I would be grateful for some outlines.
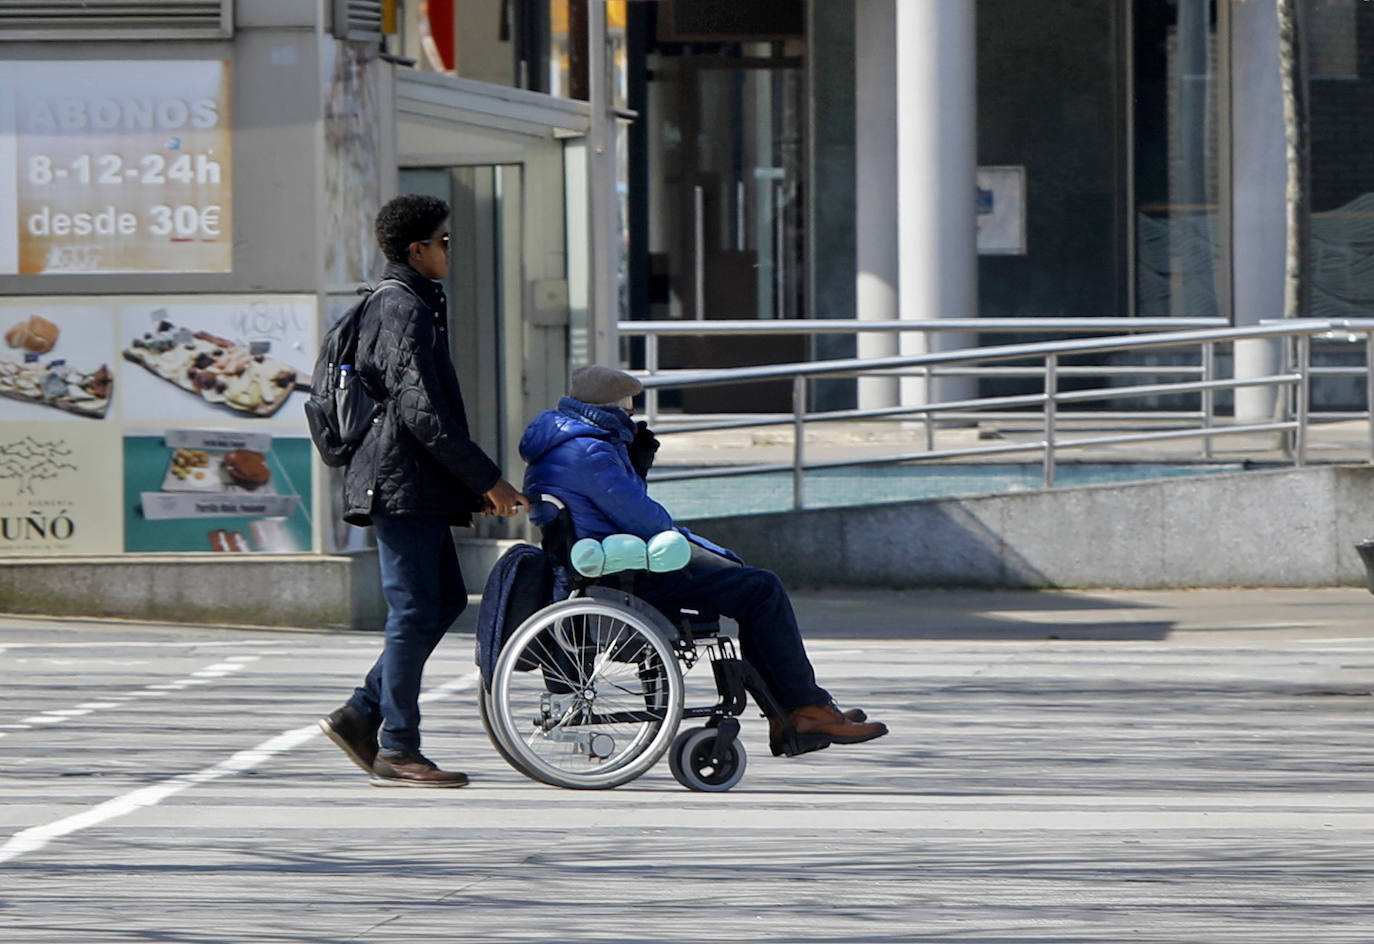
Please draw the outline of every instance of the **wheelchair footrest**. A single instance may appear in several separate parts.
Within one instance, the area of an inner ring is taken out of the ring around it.
[[[831,745],[831,741],[822,735],[814,734],[794,734],[790,736],[785,736],[775,741],[770,741],[770,748],[773,756],[782,756],[791,757],[823,749]]]

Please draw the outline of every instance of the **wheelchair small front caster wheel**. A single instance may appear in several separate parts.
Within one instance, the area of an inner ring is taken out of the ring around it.
[[[746,765],[746,752],[737,739],[727,747],[722,756],[713,759],[712,754],[717,740],[717,729],[698,727],[679,733],[669,749],[669,765],[675,780],[690,790],[708,792],[727,792],[742,778]]]

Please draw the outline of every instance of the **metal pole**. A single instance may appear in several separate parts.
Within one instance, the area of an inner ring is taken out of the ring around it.
[[[696,184],[693,189],[694,286],[694,318],[698,320],[704,319],[704,271],[705,267],[704,254],[704,187]]]
[[[794,418],[793,422],[794,436],[793,467],[793,508],[798,511],[802,510],[804,502],[803,479],[803,468],[805,460],[805,435],[804,426],[806,379],[801,374],[793,377],[792,397]]]
[[[1374,464],[1374,330],[1366,334],[1366,385],[1367,405],[1369,413],[1370,441],[1370,461]]]
[[[784,245],[786,232],[784,214],[783,180],[774,180],[773,185],[774,198],[773,205],[774,216],[773,263],[774,293],[772,318],[786,318],[788,314],[784,293],[786,285],[786,274],[784,265],[787,255]]]
[[[659,367],[659,357],[658,338],[656,334],[650,333],[645,336],[645,368],[648,376],[652,377],[657,374]],[[656,425],[659,401],[657,388],[652,388],[645,389],[645,406],[646,420],[651,427]]]
[[[586,3],[590,125],[586,150],[588,205],[589,306],[591,363],[615,366],[620,365],[617,247],[619,243],[617,223],[616,119],[609,57],[607,53],[606,4],[599,2]]]
[[[1215,342],[1205,342],[1202,351],[1203,382],[1212,382],[1215,378]],[[1210,388],[1202,391],[1203,428],[1209,430],[1214,426],[1215,401],[1214,392]],[[1211,436],[1204,436],[1202,443],[1202,453],[1204,458],[1209,459],[1213,458],[1213,445]]]
[[[1285,422],[1296,416],[1295,392],[1293,384],[1283,383],[1279,391],[1283,404],[1282,417]],[[1290,374],[1294,372],[1296,356],[1292,337],[1281,338],[1282,355],[1281,360],[1281,373]],[[1289,429],[1279,435],[1286,456],[1293,460],[1295,453],[1295,434]]]
[[[924,424],[925,444],[926,451],[934,451],[935,447],[934,426],[934,420],[932,412],[926,411],[923,415]],[[925,387],[927,391],[933,390],[932,372],[930,368],[923,368],[920,372],[924,378]]]
[[[1295,392],[1296,399],[1295,466],[1302,467],[1306,462],[1306,449],[1310,391],[1310,352],[1311,340],[1310,335],[1305,334],[1297,337],[1298,371],[1299,375]]]
[[[1058,357],[1054,354],[1046,355],[1045,368],[1044,443],[1043,468],[1043,482],[1045,487],[1053,487],[1055,480],[1055,467],[1054,444],[1056,433],[1056,410]]]
[[[746,202],[747,196],[746,185],[743,180],[737,180],[736,185],[736,207],[735,230],[735,250],[743,252],[746,248]]]

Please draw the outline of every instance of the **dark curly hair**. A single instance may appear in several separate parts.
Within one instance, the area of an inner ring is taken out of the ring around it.
[[[408,261],[408,250],[411,243],[430,239],[436,228],[450,215],[449,205],[436,197],[417,194],[405,194],[396,197],[386,203],[376,215],[374,230],[378,244],[386,258],[391,262],[404,263]]]

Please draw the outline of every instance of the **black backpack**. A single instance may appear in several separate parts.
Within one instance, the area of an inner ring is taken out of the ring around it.
[[[364,310],[376,291],[388,283],[409,289],[399,280],[385,279],[375,288],[363,284],[358,291],[360,297],[325,334],[313,371],[309,396],[304,408],[312,440],[325,465],[339,467],[347,464],[367,431],[380,405],[368,392],[353,370]]]

